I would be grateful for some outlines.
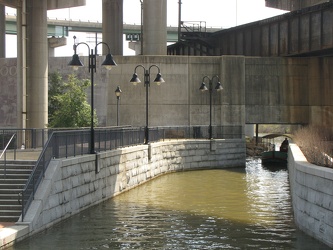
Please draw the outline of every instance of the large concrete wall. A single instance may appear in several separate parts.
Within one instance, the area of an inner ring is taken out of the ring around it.
[[[5,58],[6,56],[6,43],[5,39],[6,35],[5,20],[6,22],[5,15],[5,6],[0,4],[0,58]]]
[[[306,124],[310,123],[314,125],[332,127],[333,101],[331,97],[333,85],[333,79],[330,70],[333,64],[333,60],[329,57],[307,58],[250,58],[246,57],[246,85],[245,89],[246,109],[246,123]]]
[[[219,76],[224,89],[221,93],[213,92],[212,119],[212,125],[237,125],[262,123],[263,124],[305,124],[324,125],[332,128],[333,122],[333,101],[330,96],[333,86],[333,77],[329,70],[333,67],[333,60],[329,58],[272,58],[231,56],[209,57],[167,56],[114,56],[118,66],[109,71],[100,66],[105,57],[97,57],[97,71],[94,75],[95,83],[95,106],[99,118],[100,126],[116,126],[117,99],[114,92],[117,86],[121,87],[122,93],[119,105],[119,125],[145,126],[145,90],[143,83],[133,86],[129,81],[137,65],[142,64],[148,69],[150,65],[158,65],[166,82],[158,86],[152,83],[149,89],[149,126],[209,125],[209,93],[200,93],[199,88],[204,76]],[[0,127],[17,127],[16,104],[16,59],[0,59],[0,101],[3,105],[0,109]],[[87,57],[80,58],[86,65],[74,73],[67,65],[71,58],[50,58],[49,72],[60,71],[66,80],[68,74],[76,73],[79,79],[90,79]],[[142,82],[144,79],[144,73],[142,68],[138,68],[137,72]],[[151,67],[151,78],[155,78],[158,69]],[[88,101],[90,101],[90,92],[88,92]]]
[[[245,167],[245,140],[235,140],[194,140],[161,142],[120,149],[102,153],[97,155],[98,160],[99,172],[95,172],[95,155],[89,155],[67,159],[53,160],[47,170],[45,176],[23,221],[16,224],[28,227],[19,230],[26,234],[20,237],[26,237],[45,229],[87,208],[162,175],[170,172],[203,169],[221,169],[235,167]]]
[[[224,90],[220,92],[213,92],[212,125],[243,125],[245,114],[244,86],[245,76],[244,57],[196,57],[142,56],[128,57],[114,56],[118,65],[109,72],[99,66],[95,75],[95,105],[101,126],[110,126],[116,125],[117,100],[114,92],[118,84],[122,91],[119,107],[119,125],[145,126],[145,108],[146,98],[144,84],[144,70],[139,67],[136,72],[143,83],[134,86],[129,82],[137,65],[142,64],[147,70],[152,65],[158,65],[165,82],[159,86],[151,82],[149,90],[149,126],[201,125],[209,125],[209,94],[200,92],[199,88],[203,77],[216,75],[220,77]],[[65,75],[72,73],[67,65],[69,58],[51,58],[50,72],[58,71]],[[82,67],[76,73],[80,79],[91,79],[87,67]],[[151,67],[151,81],[153,81],[158,71],[156,67]],[[82,58],[84,64],[88,65],[88,58]],[[102,62],[103,58],[98,58],[98,66]]]
[[[295,222],[300,229],[309,235],[319,240],[329,246],[333,247],[333,177],[333,169],[318,166],[308,163],[300,149],[295,144],[291,144],[288,156],[288,166],[292,200]]]
[[[0,127],[17,127],[18,122],[17,121],[17,59],[9,59],[1,58],[0,61],[0,101],[1,105],[0,110]]]
[[[246,123],[256,123],[299,124],[307,124],[309,121],[309,103],[308,72],[309,68],[307,59],[269,58],[246,58],[246,90],[245,94],[246,104]],[[316,85],[318,82],[314,82]]]

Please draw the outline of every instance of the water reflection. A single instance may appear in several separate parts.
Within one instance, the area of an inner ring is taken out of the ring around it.
[[[295,229],[293,222],[290,200],[287,170],[279,169],[275,171],[264,169],[261,165],[260,160],[250,159],[245,169],[211,170],[175,173],[163,176],[90,209],[83,212],[43,233],[23,242],[12,248],[16,250],[23,249],[152,249],[310,249],[330,249]]]

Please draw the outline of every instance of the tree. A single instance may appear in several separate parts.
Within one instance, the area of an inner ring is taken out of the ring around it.
[[[91,84],[89,80],[80,80],[73,74],[68,76],[68,81],[64,82],[59,72],[50,74],[49,80],[50,78],[49,89],[49,127],[58,128],[60,127],[65,128],[89,127],[91,124],[91,106],[87,101],[87,97],[86,90]],[[94,111],[94,126],[98,125],[98,121],[95,109]]]

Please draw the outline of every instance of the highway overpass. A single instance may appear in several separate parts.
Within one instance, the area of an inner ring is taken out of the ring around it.
[[[67,37],[70,30],[71,31],[77,32],[96,33],[102,33],[102,24],[101,22],[85,20],[59,19],[48,18],[48,26],[47,30],[48,36],[61,37]],[[123,33],[126,35],[126,39],[130,41],[139,41],[142,27],[140,24],[128,24],[124,23],[123,28]],[[7,14],[6,17],[6,34],[10,34],[17,35],[17,29],[16,16]],[[167,26],[167,42],[178,42],[178,27]],[[218,28],[205,28],[206,32],[215,32],[221,29]]]

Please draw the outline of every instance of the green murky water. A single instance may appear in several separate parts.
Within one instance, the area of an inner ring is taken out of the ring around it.
[[[294,225],[289,191],[288,176],[287,170],[279,169],[271,170],[263,168],[259,160],[250,159],[245,169],[211,170],[174,173],[165,175],[110,200],[76,215],[46,231],[18,244],[11,248],[16,250],[60,249],[184,249],[309,249],[330,249],[296,229]]]

